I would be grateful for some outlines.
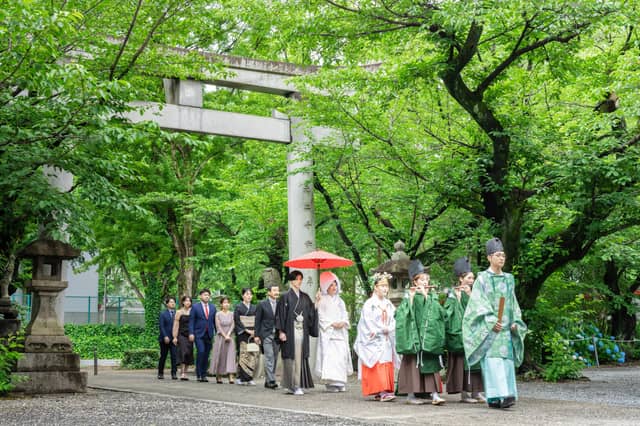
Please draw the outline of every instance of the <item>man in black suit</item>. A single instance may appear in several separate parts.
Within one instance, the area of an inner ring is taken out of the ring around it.
[[[170,354],[171,366],[171,376],[173,380],[177,380],[176,347],[171,343],[173,339],[173,329],[175,314],[175,307],[176,303],[174,297],[170,297],[165,300],[165,305],[167,309],[160,314],[159,320],[160,336],[159,334],[160,353],[160,357],[158,365],[158,379],[164,379],[164,369],[168,352]]]
[[[277,339],[275,325],[275,316],[277,300],[279,295],[279,285],[271,285],[268,287],[267,298],[259,303],[256,310],[255,325],[255,342],[261,345],[265,361],[265,388],[276,389],[278,386],[276,382],[275,374],[279,349],[279,343]]]

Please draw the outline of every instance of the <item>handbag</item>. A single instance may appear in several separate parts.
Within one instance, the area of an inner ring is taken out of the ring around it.
[[[246,344],[246,351],[249,352],[259,352],[260,350],[259,345],[253,342],[251,342]]]

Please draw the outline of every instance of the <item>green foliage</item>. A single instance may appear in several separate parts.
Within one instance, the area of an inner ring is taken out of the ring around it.
[[[159,282],[154,277],[150,277],[147,287],[144,303],[145,334],[149,340],[155,336],[157,337],[159,330],[159,318],[163,305],[163,299],[162,288]]]
[[[545,365],[548,361],[549,343],[558,329],[572,323],[582,323],[586,321],[595,321],[597,317],[597,306],[591,301],[585,299],[584,294],[586,290],[584,286],[569,279],[562,273],[556,273],[547,280],[538,298],[535,308],[524,312],[524,318],[529,328],[530,332],[527,336],[526,342],[527,360],[537,365]]]
[[[571,349],[567,340],[559,333],[555,331],[551,331],[543,336],[545,346],[551,353],[550,360],[544,367],[543,376],[544,380],[554,382],[565,379],[576,379],[580,377],[585,364],[571,353]]]
[[[476,270],[485,266],[481,242],[492,234],[502,235],[508,251],[508,267],[518,278],[518,295],[533,333],[526,340],[531,362],[562,364],[555,376],[565,375],[564,357],[551,362],[558,345],[554,332],[566,321],[595,323],[604,330],[607,315],[618,310],[633,315],[632,291],[638,284],[640,257],[636,249],[640,207],[640,156],[637,119],[640,114],[637,27],[638,1],[576,2],[565,0],[490,2],[399,2],[389,9],[377,1],[363,0],[352,11],[323,2],[224,1],[214,8],[208,0],[181,2],[142,2],[136,14],[136,2],[75,0],[52,2],[24,1],[4,2],[0,12],[0,270],[23,243],[36,236],[39,223],[55,228],[64,222],[75,243],[98,254],[93,258],[102,271],[113,268],[145,303],[147,339],[155,333],[164,295],[191,293],[204,286],[236,296],[240,287],[255,287],[263,265],[281,269],[287,253],[286,148],[280,145],[162,131],[154,125],[128,125],[120,119],[130,100],[164,100],[161,77],[214,79],[221,67],[195,51],[199,50],[318,66],[318,71],[294,82],[304,92],[299,101],[225,88],[205,93],[205,107],[268,116],[273,109],[339,130],[343,141],[313,145],[313,163],[317,246],[357,260],[357,267],[340,274],[364,282],[369,269],[391,258],[393,242],[404,240],[407,253],[431,266],[433,281],[445,287],[451,279],[451,262],[460,255],[470,255]],[[75,175],[73,191],[64,194],[49,190],[45,166],[61,167]],[[596,258],[616,260],[621,276],[619,289],[606,288]],[[610,114],[593,109],[612,90],[622,98],[618,109]],[[355,311],[356,289],[345,285],[347,304]],[[576,266],[568,263],[585,257],[586,262]]]
[[[626,343],[622,343],[620,346],[622,351],[627,354],[628,359],[633,360],[640,360],[640,341],[636,340],[637,341]]]
[[[93,324],[83,325],[65,324],[65,334],[70,338],[73,343],[74,352],[79,354],[82,359],[92,359],[94,355],[94,349],[96,349],[98,357],[102,359],[120,359],[126,350],[150,347],[157,341],[157,335],[152,337],[146,335],[142,327],[127,325],[118,326],[111,324]]]
[[[148,369],[157,367],[159,356],[159,349],[133,349],[124,351],[121,361],[120,367],[124,369]]]
[[[23,341],[24,337],[20,334],[15,334],[5,338],[0,339],[0,396],[5,394],[12,390],[15,386],[14,381],[15,379],[11,373],[15,366],[17,361],[22,357],[21,351],[23,347]]]

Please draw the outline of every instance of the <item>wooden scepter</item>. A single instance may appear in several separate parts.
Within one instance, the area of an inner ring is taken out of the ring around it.
[[[504,310],[505,301],[505,297],[500,297],[499,301],[498,314],[498,322],[502,323],[502,318]]]

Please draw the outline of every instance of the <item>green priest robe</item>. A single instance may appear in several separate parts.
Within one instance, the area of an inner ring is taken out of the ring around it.
[[[417,359],[421,374],[438,373],[442,367],[441,356],[444,351],[445,321],[446,314],[439,302],[436,293],[431,292],[426,299],[422,294],[416,293],[412,304],[408,296],[405,297],[396,311],[395,317],[396,323],[396,346],[398,353],[415,354]]]
[[[507,273],[495,274],[490,269],[479,273],[474,284],[470,298],[464,314],[462,326],[463,340],[465,355],[469,364],[474,365],[484,358],[500,358],[513,360],[516,368],[522,364],[524,351],[524,339],[528,329],[522,320],[521,311],[515,296],[515,282],[512,274]],[[491,331],[498,319],[499,299],[505,296],[505,303],[501,322],[504,328],[498,333]],[[513,324],[517,324],[517,329],[514,333],[510,329]]]
[[[460,301],[456,296],[454,289],[451,288],[444,303],[444,307],[446,314],[446,347],[449,352],[454,353],[464,354],[464,348],[462,334],[462,323],[465,310],[469,300],[469,295],[462,291]],[[476,364],[469,368],[466,357],[463,357],[464,366],[464,370],[480,371],[480,365]]]

